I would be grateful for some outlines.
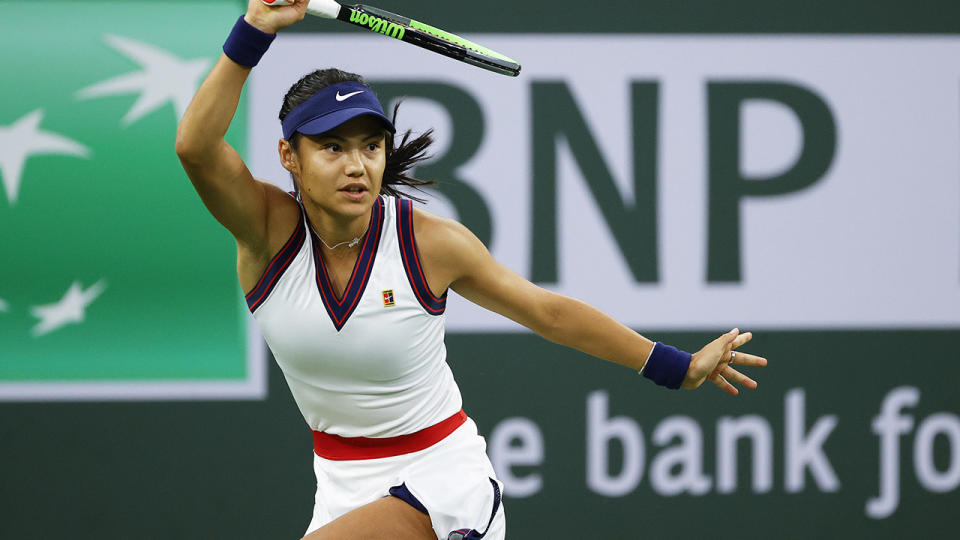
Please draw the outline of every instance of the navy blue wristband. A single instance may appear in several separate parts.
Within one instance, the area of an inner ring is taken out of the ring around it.
[[[235,24],[223,46],[224,53],[235,62],[243,66],[252,67],[256,66],[275,38],[277,34],[268,34],[254,27],[245,21],[242,15]]]
[[[656,342],[648,359],[641,372],[645,376],[657,384],[672,389],[680,389],[691,360],[691,354],[660,342]]]

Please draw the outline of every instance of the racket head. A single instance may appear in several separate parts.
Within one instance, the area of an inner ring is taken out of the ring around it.
[[[518,62],[498,52],[446,31],[373,6],[358,4],[344,5],[336,19],[388,36],[407,42],[446,56],[493,72],[509,76],[518,76],[521,68]]]

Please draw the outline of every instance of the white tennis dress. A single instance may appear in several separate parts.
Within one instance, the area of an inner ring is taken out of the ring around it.
[[[314,455],[318,486],[314,514],[308,533],[355,508],[387,495],[392,488],[402,487],[426,508],[439,539],[457,529],[474,529],[489,539],[503,538],[504,517],[499,500],[500,485],[485,454],[485,443],[472,420],[462,421],[462,398],[445,358],[444,330],[446,294],[437,299],[426,284],[416,250],[410,201],[380,195],[374,205],[369,226],[355,267],[341,299],[336,296],[326,273],[317,238],[304,217],[284,246],[270,263],[256,286],[246,295],[248,305],[278,363],[309,427],[319,436],[332,435],[354,440],[376,439],[376,443],[414,434],[460,415],[462,424],[440,442],[422,450],[364,460],[342,455],[330,459]]]

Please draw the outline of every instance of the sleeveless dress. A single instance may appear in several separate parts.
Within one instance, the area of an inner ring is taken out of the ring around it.
[[[444,332],[446,294],[436,298],[428,287],[420,264],[413,232],[413,211],[411,201],[382,195],[375,202],[359,256],[342,297],[336,295],[328,277],[317,238],[304,214],[289,239],[268,265],[256,286],[246,296],[248,306],[286,379],[298,407],[315,436],[349,440],[393,441],[414,435],[462,415],[462,398],[446,360]],[[355,508],[392,493],[429,514],[439,539],[458,529],[473,529],[484,538],[502,538],[504,521],[500,495],[501,487],[485,454],[485,443],[472,420],[462,416],[455,430],[433,446],[417,451],[373,459],[325,458],[318,445],[313,461],[318,485],[314,515],[308,532]]]

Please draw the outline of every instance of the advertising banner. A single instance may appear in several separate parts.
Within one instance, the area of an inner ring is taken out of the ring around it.
[[[5,52],[0,122],[0,317],[0,400],[223,398],[262,397],[264,356],[259,338],[248,337],[248,316],[236,281],[234,250],[230,236],[207,214],[173,152],[177,122],[216,57],[223,30],[204,21],[236,14],[235,1],[192,5],[190,18],[162,3],[68,2],[29,3],[29,9],[8,10],[0,20],[0,46]],[[243,106],[227,139],[242,151],[246,148]],[[27,25],[20,17],[44,21]]]
[[[786,329],[853,328],[956,328],[960,323],[960,72],[953,60],[960,52],[960,39],[943,36],[788,36],[484,35],[482,43],[521,60],[523,70],[517,79],[497,76],[412,47],[392,47],[388,59],[380,36],[282,35],[251,82],[250,159],[256,174],[287,186],[290,182],[277,157],[279,103],[287,88],[302,75],[320,67],[334,66],[366,76],[387,103],[403,97],[397,125],[421,131],[434,126],[439,143],[434,161],[416,170],[421,178],[439,180],[438,196],[426,209],[461,219],[484,241],[497,259],[541,285],[592,302],[629,326],[648,329],[696,329],[732,326]],[[455,299],[448,314],[450,331],[518,331],[512,322]]]

